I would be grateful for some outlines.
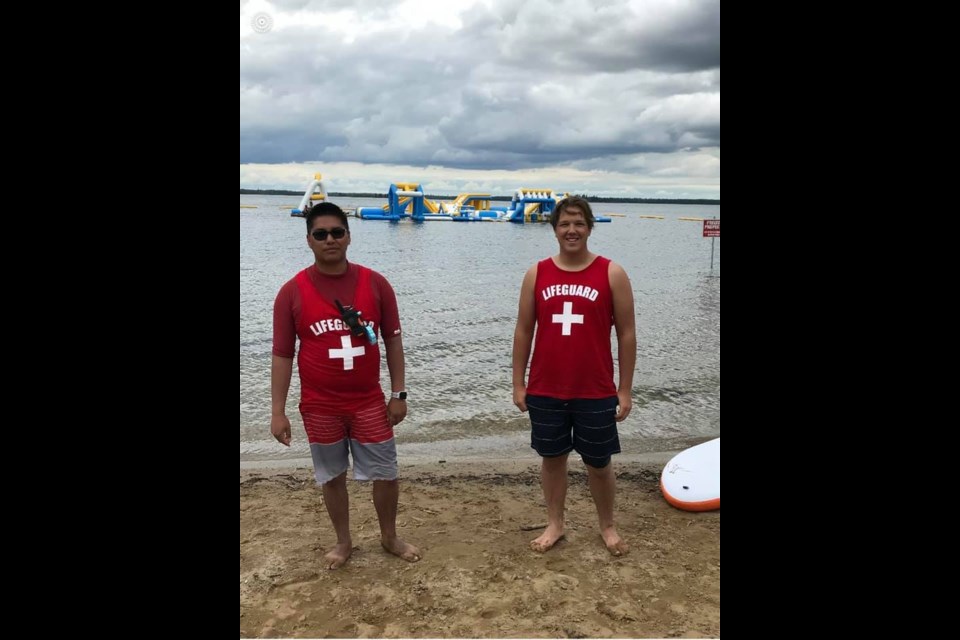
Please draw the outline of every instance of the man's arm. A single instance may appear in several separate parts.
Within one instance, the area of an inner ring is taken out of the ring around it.
[[[401,335],[395,335],[388,339],[384,338],[387,363],[390,379],[390,387],[392,391],[405,391],[405,360]],[[391,398],[388,402],[387,407],[388,416],[392,425],[399,424],[407,415],[407,404],[405,400]]]
[[[535,302],[534,293],[537,271],[536,263],[526,273],[523,280],[520,293],[518,313],[513,345],[512,370],[513,402],[522,412],[528,411],[525,400],[526,394],[525,375],[531,351],[535,325]]]
[[[394,392],[405,390],[405,359],[402,340],[398,306],[395,292],[392,286],[382,275],[377,273],[376,281],[380,296],[380,333],[383,340],[384,348],[390,379],[390,390]],[[407,402],[403,400],[389,398],[387,404],[387,412],[391,425],[399,424],[407,416]]]
[[[616,415],[616,421],[623,421],[629,414],[632,408],[632,388],[636,357],[637,345],[635,327],[635,313],[632,289],[628,276],[620,265],[611,262],[608,273],[613,297],[614,321],[618,343],[619,384],[618,393],[619,410]]]
[[[271,370],[271,434],[282,444],[289,446],[291,441],[291,427],[290,422],[285,413],[285,407],[292,376],[293,359],[273,355]]]

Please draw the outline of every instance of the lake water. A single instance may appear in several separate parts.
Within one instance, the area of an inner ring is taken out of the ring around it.
[[[347,258],[384,274],[397,292],[405,346],[409,415],[396,431],[401,461],[470,458],[537,458],[529,445],[529,420],[512,403],[510,354],[522,275],[535,262],[558,252],[551,226],[540,224],[364,221],[350,218],[352,241]],[[635,297],[638,352],[633,390],[634,410],[619,427],[623,453],[664,452],[720,435],[720,239],[716,239],[711,270],[711,239],[702,237],[702,222],[679,220],[683,217],[720,218],[720,206],[600,203],[593,205],[595,214],[616,213],[612,223],[596,224],[588,245],[591,250],[622,264],[631,280]],[[240,461],[249,465],[309,458],[309,449],[297,409],[300,388],[295,370],[287,406],[294,432],[290,449],[278,444],[269,433],[273,301],[281,285],[312,262],[304,220],[289,215],[299,196],[241,196],[240,214]],[[357,198],[332,198],[340,207],[379,206],[386,200]],[[389,378],[383,359],[382,382],[388,392]],[[642,215],[661,215],[665,219],[645,219]]]

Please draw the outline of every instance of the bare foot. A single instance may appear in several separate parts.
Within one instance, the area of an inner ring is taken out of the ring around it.
[[[422,558],[422,554],[418,548],[395,536],[392,540],[381,539],[381,543],[384,549],[393,554],[396,555],[409,562],[417,562]]]
[[[620,557],[627,554],[629,550],[628,546],[615,529],[615,527],[611,526],[601,532],[601,536],[608,551],[614,556]]]
[[[549,524],[542,535],[530,542],[530,548],[539,553],[543,553],[552,548],[554,545],[565,537],[563,531],[562,527],[555,527]]]
[[[352,542],[337,543],[329,552],[324,555],[324,559],[329,570],[333,570],[338,568],[344,564],[350,557],[352,553]]]

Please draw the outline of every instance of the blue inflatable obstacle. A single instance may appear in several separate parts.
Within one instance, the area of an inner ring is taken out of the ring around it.
[[[459,194],[454,201],[447,203],[440,203],[441,210],[453,215],[452,220],[458,222],[491,221],[501,221],[506,212],[506,207],[491,206],[491,194],[485,194],[468,192]]]
[[[557,199],[553,191],[548,189],[538,189],[518,188],[514,194],[505,216],[506,221],[522,224],[526,223],[547,222],[556,205]]]
[[[522,224],[527,223],[548,222],[558,203],[570,194],[565,194],[559,197],[550,189],[536,189],[518,188],[515,193],[504,217],[507,221]],[[595,216],[595,222],[611,222],[611,218],[604,216]]]
[[[422,187],[419,183],[392,183],[389,188],[387,196],[388,202],[382,207],[361,207],[357,209],[356,214],[360,218],[370,220],[377,220],[398,221],[404,218],[410,218],[416,221],[441,220],[451,220],[453,216],[441,210],[440,205],[425,197]]]

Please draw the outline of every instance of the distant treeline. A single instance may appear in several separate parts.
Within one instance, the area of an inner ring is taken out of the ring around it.
[[[573,194],[579,195],[590,202],[609,203],[635,203],[670,204],[720,205],[720,200],[704,199],[677,199],[643,198],[606,197],[583,194]],[[304,191],[296,191],[273,189],[258,190],[240,188],[240,195],[267,195],[302,196]],[[386,198],[387,193],[351,193],[331,192],[327,195],[331,197]],[[447,199],[457,197],[454,195],[440,195],[424,194],[427,199]],[[512,196],[491,196],[491,201],[512,201]]]

